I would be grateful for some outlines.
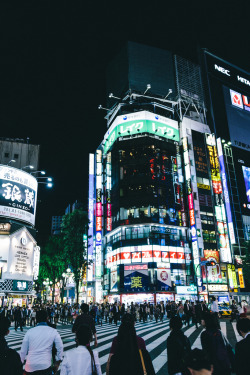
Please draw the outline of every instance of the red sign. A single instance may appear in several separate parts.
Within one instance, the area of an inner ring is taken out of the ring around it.
[[[213,181],[215,180],[212,181],[213,189],[214,193],[217,194],[221,194],[222,192],[222,188],[221,181]]]
[[[107,217],[111,217],[112,216],[111,213],[111,205],[109,202],[107,205]]]
[[[148,258],[152,258],[152,251],[142,251],[142,259],[147,260]]]
[[[205,260],[214,261],[216,262],[214,263],[219,263],[219,252],[214,250],[204,250],[204,256]]]
[[[98,216],[98,217],[102,216],[102,203],[100,202],[98,203],[96,203],[96,216]]]
[[[153,251],[153,257],[156,259],[161,259],[161,251]]]
[[[190,224],[191,226],[195,225],[195,222],[194,209],[193,209],[189,211],[190,215]]]
[[[190,210],[194,209],[193,202],[193,197],[191,193],[189,196],[188,194],[188,198],[189,208]]]
[[[102,217],[96,217],[96,231],[101,231],[102,229]]]
[[[130,260],[131,258],[131,253],[129,252],[121,252],[121,260]]]
[[[144,270],[142,269],[147,270],[148,268],[149,267],[145,264],[141,265],[133,265],[125,266],[124,269],[125,271],[136,270]]]
[[[187,216],[185,212],[181,212],[181,214],[182,222],[183,226],[187,226]]]
[[[142,256],[141,252],[135,252],[131,253],[132,255],[132,262],[141,262],[141,254]]]
[[[175,252],[169,252],[170,256],[170,261],[172,261],[172,262],[176,260],[177,260],[177,253]]]
[[[112,229],[112,219],[113,218],[109,217],[107,219],[107,231],[111,231]]]
[[[169,252],[162,251],[162,261],[166,262],[167,260],[169,263]]]

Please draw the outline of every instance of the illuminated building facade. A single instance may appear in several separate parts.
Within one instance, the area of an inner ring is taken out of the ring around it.
[[[177,56],[153,48],[149,55],[148,48],[131,44],[127,49],[127,64],[121,65],[121,55],[112,65],[118,64],[126,82],[117,76],[108,82],[108,90],[112,90],[123,98],[113,106],[106,117],[108,126],[102,142],[95,153],[90,155],[89,200],[90,235],[89,258],[93,263],[89,269],[88,281],[93,289],[91,293],[98,301],[106,298],[110,301],[131,302],[190,299],[207,299],[212,295],[219,296],[219,302],[229,301],[230,294],[244,288],[244,279],[241,268],[237,264],[241,254],[243,239],[247,239],[247,229],[243,234],[243,226],[250,222],[237,210],[237,199],[233,182],[237,173],[236,167],[233,174],[230,162],[229,143],[226,149],[222,137],[207,120],[203,87],[199,66]],[[248,167],[243,159],[243,182],[237,189],[248,188]],[[165,63],[163,68],[156,64],[163,52]],[[150,57],[146,64],[143,58],[146,52]],[[164,76],[165,82],[161,85],[160,75]],[[154,70],[159,68],[154,83]],[[123,81],[123,90],[116,85]],[[243,208],[248,209],[247,203],[243,202]],[[133,69],[127,69],[127,65],[133,65]],[[115,97],[110,93],[109,98]]]

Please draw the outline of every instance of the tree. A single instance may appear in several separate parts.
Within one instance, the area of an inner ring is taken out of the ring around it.
[[[60,280],[65,269],[66,269],[67,265],[64,254],[63,240],[62,236],[54,236],[50,237],[48,241],[42,249],[41,254],[40,269],[39,276],[39,280],[44,280],[49,278],[52,283],[52,303],[54,303],[55,291],[56,282]]]
[[[74,276],[75,285],[76,291],[76,298],[77,304],[79,297],[79,290],[80,280],[82,279],[82,275],[85,271],[87,267],[87,249],[84,245],[83,236],[87,233],[88,227],[88,218],[87,213],[81,209],[75,209],[72,213],[68,214],[63,217],[62,228],[63,243],[64,245],[65,258],[69,265]]]

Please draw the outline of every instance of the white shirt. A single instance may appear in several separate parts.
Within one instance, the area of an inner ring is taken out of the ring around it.
[[[213,301],[212,305],[211,306],[211,311],[213,312],[217,312],[218,313],[219,312],[218,303],[217,301]]]
[[[92,375],[91,361],[91,357],[88,349],[84,346],[79,345],[77,348],[69,350],[64,353],[64,357],[63,361],[60,366],[60,375]],[[97,351],[93,351],[97,372],[98,375],[102,375],[101,368]]]
[[[27,372],[31,372],[41,370],[45,370],[51,366],[52,350],[53,342],[55,345],[57,350],[56,361],[62,360],[63,349],[63,345],[62,340],[57,330],[46,325],[39,325],[26,332],[23,340],[21,349],[20,354],[21,360],[23,363],[27,354],[25,369]]]

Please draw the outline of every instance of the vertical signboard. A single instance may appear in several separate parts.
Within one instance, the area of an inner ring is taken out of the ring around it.
[[[92,263],[93,259],[93,248],[94,226],[94,154],[89,154],[89,186],[88,207],[88,217],[89,221],[88,234],[88,261],[90,261],[90,263],[88,267],[87,280],[88,281],[93,281],[93,267]]]
[[[199,252],[196,225],[194,211],[193,194],[192,192],[191,181],[190,164],[188,152],[188,142],[186,136],[183,140],[183,151],[184,155],[185,173],[187,188],[188,202],[189,208],[190,226],[192,242],[192,251],[194,266],[195,273],[198,279],[199,278],[201,277],[201,272],[199,256]]]
[[[214,134],[207,134],[206,137],[207,147],[209,155],[210,168],[211,172],[212,186],[214,198],[214,203],[217,228],[219,243],[220,257],[220,261],[226,263],[231,263],[232,261],[231,253],[229,243],[227,222],[226,221],[225,207],[223,202],[222,191],[222,186],[220,174],[219,161],[217,153],[215,138]]]
[[[245,286],[243,274],[243,270],[242,268],[238,268],[238,275],[240,286],[240,288],[245,288]]]
[[[221,177],[222,179],[222,184],[224,196],[224,199],[226,210],[228,227],[229,231],[229,235],[230,241],[232,245],[236,243],[233,222],[232,218],[232,214],[230,205],[230,201],[228,188],[227,179],[224,160],[221,140],[219,137],[217,140],[218,155],[220,164]]]
[[[102,185],[102,175],[103,171],[102,160],[102,151],[97,149],[96,154],[96,195],[95,216],[96,220],[95,227],[95,247],[96,251],[95,266],[95,275],[96,279],[100,279],[102,276]]]
[[[106,169],[106,228],[107,232],[110,232],[112,229],[112,219],[111,200],[111,181],[112,175],[111,156],[111,152],[108,152],[107,154]]]

